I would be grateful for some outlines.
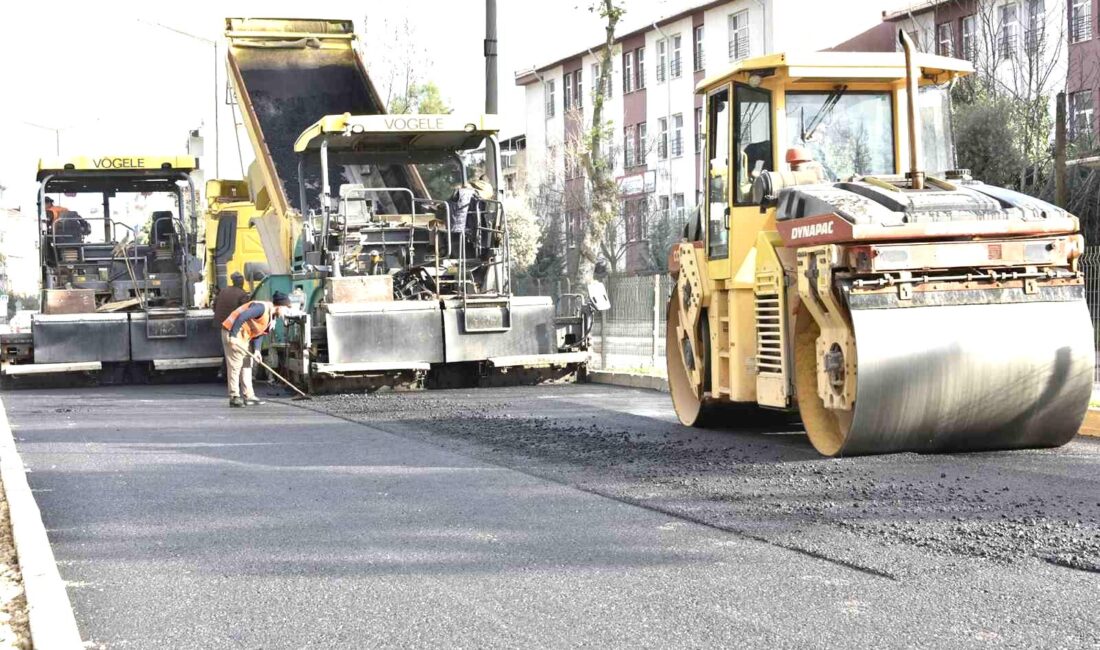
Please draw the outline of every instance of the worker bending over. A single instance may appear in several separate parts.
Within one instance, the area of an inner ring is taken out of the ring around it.
[[[249,405],[258,405],[262,403],[255,395],[252,383],[252,362],[260,357],[260,345],[263,338],[272,330],[275,318],[284,318],[290,305],[289,297],[283,292],[275,291],[271,301],[250,301],[235,309],[222,323],[221,337],[227,365],[227,382],[231,408]]]

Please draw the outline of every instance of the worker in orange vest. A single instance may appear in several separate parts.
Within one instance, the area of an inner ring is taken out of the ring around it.
[[[227,365],[227,383],[231,407],[263,404],[254,393],[252,382],[252,369],[254,360],[260,359],[260,345],[264,336],[271,332],[276,318],[284,318],[291,304],[288,295],[280,291],[274,291],[271,301],[250,301],[235,309],[222,323],[221,337]]]
[[[48,217],[48,223],[51,225],[58,220],[63,212],[68,211],[68,209],[60,206],[55,206],[52,198],[47,197],[44,199],[45,207],[45,211]]]

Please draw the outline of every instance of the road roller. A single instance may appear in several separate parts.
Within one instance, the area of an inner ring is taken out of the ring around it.
[[[1082,423],[1091,394],[1094,361],[1093,334],[1079,261],[1084,245],[1077,218],[1057,207],[1021,193],[980,182],[955,164],[950,115],[950,85],[973,69],[966,61],[918,52],[903,32],[901,53],[778,53],[739,62],[697,86],[705,112],[705,150],[701,164],[703,195],[700,215],[668,255],[673,284],[668,306],[667,361],[670,391],[679,420],[686,425],[742,427],[762,416],[800,417],[812,445],[825,456],[912,452],[943,452],[1055,447],[1070,441]]]

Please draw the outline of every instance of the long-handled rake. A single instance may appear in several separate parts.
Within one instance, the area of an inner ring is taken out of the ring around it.
[[[305,401],[313,399],[296,386],[273,369],[260,359],[253,357],[253,360],[297,394],[291,401]],[[247,354],[251,355],[247,348],[241,345],[235,338],[232,343]]]

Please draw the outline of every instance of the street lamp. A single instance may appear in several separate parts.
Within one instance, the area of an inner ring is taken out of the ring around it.
[[[84,126],[96,123],[100,121],[98,117],[90,122],[84,123],[72,124],[60,127],[44,125],[27,121],[20,121],[25,125],[44,130],[54,132],[55,136],[55,156],[60,157],[60,132],[72,129],[80,126]]]
[[[158,27],[192,39],[212,45],[214,57],[213,82],[214,117],[215,143],[215,177],[220,178],[220,142],[218,84],[218,65],[219,61],[217,41],[172,27],[158,22],[149,22],[138,18],[138,22],[149,26]]]

